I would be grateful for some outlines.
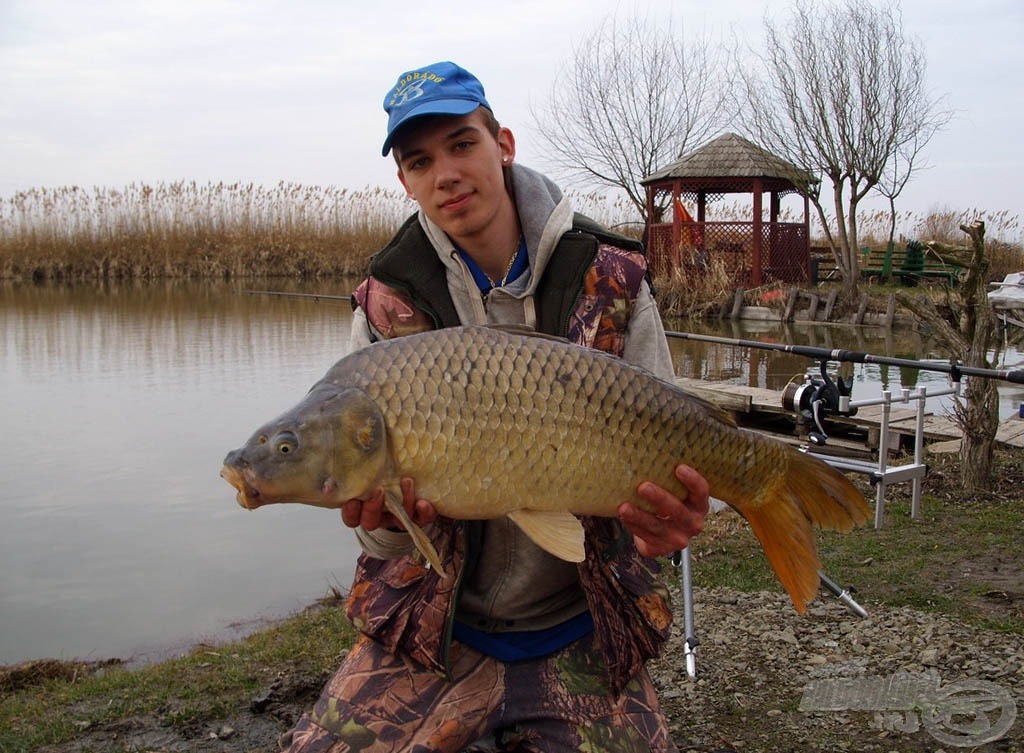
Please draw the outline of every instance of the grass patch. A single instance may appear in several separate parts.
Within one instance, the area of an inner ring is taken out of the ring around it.
[[[337,667],[340,657],[355,638],[338,601],[307,610],[237,642],[225,645],[199,645],[185,656],[133,670],[118,666],[102,668],[98,672],[76,676],[72,682],[65,678],[41,678],[40,684],[0,693],[0,751],[7,753],[36,750],[39,746],[61,744],[91,729],[114,726],[121,720],[148,716],[157,717],[161,726],[172,728],[192,727],[229,716],[241,708],[248,708],[256,694],[280,676],[300,671],[317,678],[317,686]]]
[[[955,471],[947,459],[926,478],[920,519],[910,519],[910,484],[891,485],[888,490],[884,527],[876,531],[871,523],[848,534],[820,532],[817,540],[826,575],[844,587],[854,586],[857,600],[870,610],[871,605],[905,606],[951,617],[979,628],[1024,634],[1024,564],[1020,560],[1020,531],[1024,530],[1024,504],[1001,493],[980,494],[967,498],[957,494]],[[692,542],[694,584],[706,588],[727,587],[746,592],[781,589],[755,538],[741,518],[730,509],[710,518],[706,531]],[[1020,488],[1013,479],[1021,475],[1020,451],[1004,451],[998,460],[997,478],[1008,477],[998,488],[1007,490]],[[865,487],[865,494],[874,505],[874,491]],[[832,598],[824,590],[819,598]]]

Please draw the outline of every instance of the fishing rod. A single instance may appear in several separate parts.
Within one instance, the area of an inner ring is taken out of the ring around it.
[[[241,290],[240,293],[254,295],[268,295],[286,297],[293,297],[330,300],[347,301],[351,301],[352,296],[348,295],[331,295],[275,291],[257,290]]]
[[[984,378],[997,379],[1024,385],[1024,370],[999,370],[965,366],[952,363],[940,363],[884,356],[842,349],[828,349],[801,345],[773,343],[666,330],[665,334],[671,338],[694,340],[728,345],[786,352],[822,361],[835,361],[857,363],[868,363],[904,367],[950,374],[957,382],[962,375]],[[331,295],[260,290],[240,290],[245,294],[345,301],[351,301],[351,295]]]
[[[1004,380],[1013,383],[1024,384],[1024,370],[1000,370],[966,366],[953,363],[942,363],[884,356],[842,349],[830,349],[790,344],[783,344],[671,331],[666,331],[666,336],[729,345],[787,352],[822,361],[835,361],[855,363],[867,363],[912,368],[919,370],[934,371],[950,374],[956,382],[963,375],[984,378]]]

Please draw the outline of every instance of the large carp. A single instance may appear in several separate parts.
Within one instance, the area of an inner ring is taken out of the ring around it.
[[[639,482],[649,480],[684,498],[687,492],[672,472],[679,462],[695,467],[708,481],[712,495],[730,504],[747,519],[798,612],[817,594],[820,566],[812,526],[847,531],[866,520],[870,511],[862,495],[844,476],[820,460],[763,435],[738,428],[727,414],[665,381],[612,356],[555,338],[494,327],[457,327],[380,342],[344,357],[289,411],[258,429],[244,446],[227,454],[221,475],[237,489],[239,503],[248,509],[282,501],[334,507],[352,498],[367,499],[383,486],[388,508],[405,523],[422,555],[443,573],[429,538],[408,519],[401,505],[400,477],[413,477],[418,498],[429,499],[441,515],[462,519],[510,518],[541,547],[564,559],[580,562],[584,558],[583,527],[574,515],[614,516],[625,499],[650,511],[651,506],[635,494]]]

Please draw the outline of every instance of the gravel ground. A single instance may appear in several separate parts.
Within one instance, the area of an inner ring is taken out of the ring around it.
[[[1024,752],[1024,637],[969,628],[949,619],[906,608],[873,608],[867,618],[858,618],[832,596],[820,596],[802,617],[796,614],[784,593],[740,593],[724,589],[696,590],[697,680],[688,677],[684,661],[685,642],[681,624],[663,657],[651,666],[678,745],[684,751],[794,752],[799,751],[981,751]],[[964,714],[948,714],[955,700]],[[937,710],[930,713],[929,697]]]

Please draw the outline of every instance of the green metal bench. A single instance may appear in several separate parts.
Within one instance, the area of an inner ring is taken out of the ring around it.
[[[887,247],[883,249],[873,249],[866,247],[861,248],[860,267],[861,275],[866,278],[878,277],[882,281],[888,281],[897,276],[903,286],[915,286],[923,279],[941,279],[952,286],[959,282],[966,270],[958,264],[946,262],[938,258],[922,243],[913,240],[908,242],[905,248]]]

